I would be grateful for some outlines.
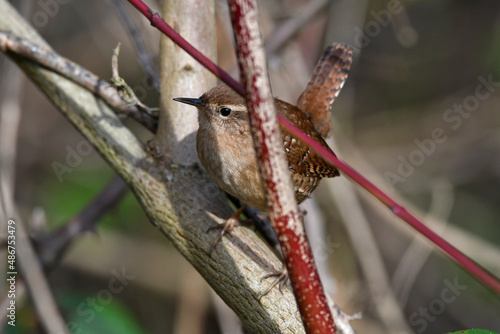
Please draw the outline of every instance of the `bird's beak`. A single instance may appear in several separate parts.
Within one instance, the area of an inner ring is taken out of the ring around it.
[[[179,102],[191,105],[198,107],[200,107],[202,103],[202,101],[201,99],[191,98],[175,98],[172,100]]]

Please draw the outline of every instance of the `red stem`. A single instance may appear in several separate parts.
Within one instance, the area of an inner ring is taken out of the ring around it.
[[[486,286],[498,294],[500,294],[500,283],[499,279],[484,269],[432,231],[419,220],[386,194],[353,169],[338,159],[332,154],[322,149],[321,145],[317,143],[291,124],[278,115],[278,120],[282,126],[303,141],[308,144],[328,161],[370,193],[385,205],[389,207],[394,214],[402,219],[434,243],[446,254],[450,257],[465,270]],[[186,41],[155,13],[140,0],[127,0],[140,11],[150,20],[152,25],[156,27],[175,42],[182,48],[228,85],[243,95],[244,93],[242,86],[228,75],[227,73],[212,62]]]
[[[297,302],[307,333],[338,333],[314,261],[310,245],[304,230],[301,214],[298,209],[292,185],[290,181],[288,168],[282,147],[283,141],[276,115],[273,98],[270,87],[267,70],[266,59],[257,18],[258,14],[255,0],[228,0],[229,4],[237,48],[242,80],[246,93],[246,99],[249,112],[249,119],[262,177],[265,186],[269,214],[274,227],[277,232]]]

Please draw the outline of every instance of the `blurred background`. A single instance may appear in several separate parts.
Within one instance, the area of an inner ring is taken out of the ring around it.
[[[259,6],[274,96],[295,104],[324,49],[332,42],[345,42],[354,48],[354,59],[348,80],[333,106],[332,133],[328,139],[338,156],[405,205],[457,247],[498,276],[500,272],[500,74],[500,4],[496,1],[437,0],[335,1],[261,0]],[[378,203],[342,177],[324,181],[306,204],[308,231],[330,295],[349,314],[362,312],[362,319],[351,322],[358,333],[440,333],[469,328],[481,328],[500,331],[500,299],[469,276]],[[149,222],[132,194],[128,193],[100,222],[95,230],[81,233],[47,275],[61,311],[76,333],[237,333],[230,317],[202,278]],[[9,147],[17,145],[14,182],[16,204],[33,237],[47,240],[86,206],[115,175],[84,139],[24,75],[12,67],[12,62],[0,53],[1,122],[12,122],[19,133]],[[33,1],[28,7],[20,1],[9,1],[25,11],[25,17],[57,52],[81,65],[106,80],[111,77],[111,53],[118,42],[122,43],[120,73],[144,104],[158,106],[158,94],[137,59],[136,51],[119,12],[111,1]],[[219,65],[238,77],[226,1],[216,1]],[[5,316],[0,320],[5,333],[42,333],[26,292],[17,305],[17,327],[5,326]],[[154,62],[158,61],[159,33],[125,1],[121,1],[140,31]],[[15,87],[20,109],[18,116],[6,113],[5,101]],[[131,120],[123,120],[145,142],[153,136]],[[123,285],[110,294],[109,285],[117,280]],[[150,6],[160,11],[160,2],[148,1]],[[5,291],[5,279],[0,279],[0,287]],[[2,267],[6,257],[2,249]]]

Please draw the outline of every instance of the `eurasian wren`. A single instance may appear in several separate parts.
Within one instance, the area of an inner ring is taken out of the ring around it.
[[[250,130],[246,104],[244,98],[224,84],[220,84],[207,92],[197,99],[191,98],[175,98],[176,101],[196,106],[199,111],[199,128],[197,136],[197,150],[200,161],[213,180],[225,191],[238,198],[245,203],[266,212],[266,201]],[[304,201],[316,187],[321,178],[338,176],[340,172],[336,168],[329,164],[307,146],[282,130],[283,146],[287,158],[296,197],[298,203]],[[317,131],[308,117],[299,108],[275,98],[275,107],[277,112],[331,151],[327,144]]]
[[[197,99],[189,98],[177,98],[173,100],[196,106],[199,111],[199,128],[197,136],[197,151],[201,162],[209,174],[223,190],[259,210],[267,211],[266,202],[249,125],[247,109],[244,98],[224,84],[214,87]],[[305,90],[298,99],[297,107],[275,98],[276,111],[326,148],[331,151],[323,137],[328,134],[331,105],[339,93],[347,77],[352,61],[352,49],[346,44],[332,43],[325,51],[317,64]],[[294,138],[286,132],[282,131],[283,147],[286,155],[297,202],[300,203],[306,199],[317,186],[321,178],[338,176],[340,172],[303,143]]]

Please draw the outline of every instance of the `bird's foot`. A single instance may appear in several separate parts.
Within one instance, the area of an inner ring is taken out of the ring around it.
[[[234,214],[223,223],[215,226],[210,227],[207,231],[208,233],[212,230],[221,230],[217,237],[212,244],[209,251],[210,256],[217,245],[221,240],[224,235],[230,233],[233,228],[242,224],[243,222],[239,218],[246,206],[245,204],[239,208]]]
[[[272,283],[265,291],[260,294],[259,299],[259,300],[263,297],[267,295],[276,285],[279,285],[279,290],[282,294],[283,293],[282,289],[288,280],[288,272],[286,266],[282,266],[284,267],[279,271],[275,271],[263,276],[261,279],[261,281],[268,278],[273,277],[275,277],[275,279]]]

